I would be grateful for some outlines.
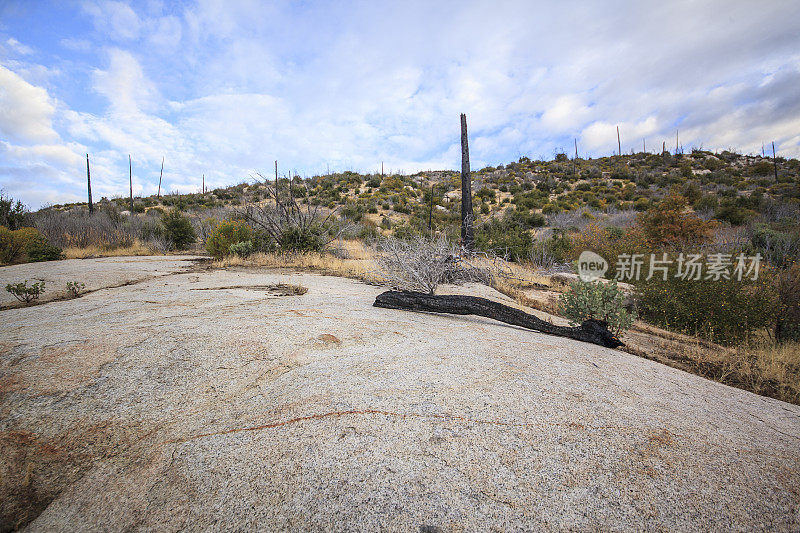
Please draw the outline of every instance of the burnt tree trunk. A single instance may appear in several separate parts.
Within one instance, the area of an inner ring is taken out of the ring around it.
[[[778,172],[776,156],[774,140],[772,143],[773,158],[774,172],[776,183],[778,182]]]
[[[130,211],[132,215],[134,211],[134,203],[132,187],[132,162],[130,154],[129,155],[129,174],[130,196]]]
[[[480,297],[456,295],[433,295],[417,292],[391,290],[378,295],[373,305],[382,308],[464,315],[477,315],[548,334],[565,337],[606,347],[613,348],[625,345],[610,332],[604,322],[596,320],[587,320],[577,327],[557,326],[517,309]]]
[[[162,155],[162,162],[159,180],[158,191],[157,196],[159,200],[160,198],[160,192],[163,174],[164,161],[164,157]]]
[[[462,170],[461,174],[462,190],[461,215],[462,222],[461,233],[463,247],[470,252],[474,249],[473,214],[471,192],[471,183],[466,115],[461,113],[461,136],[462,158]]]
[[[91,215],[94,209],[93,206],[90,173],[89,155],[87,152],[86,156],[87,168],[87,176],[88,198],[88,206],[89,214]]]

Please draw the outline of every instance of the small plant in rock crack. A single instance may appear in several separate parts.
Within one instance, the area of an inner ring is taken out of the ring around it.
[[[45,289],[45,282],[42,281],[34,283],[29,287],[26,279],[24,282],[13,284],[6,284],[6,290],[17,298],[20,302],[29,303],[34,300],[38,299]]]
[[[67,290],[72,297],[78,297],[85,289],[85,284],[81,282],[69,281],[66,285]]]

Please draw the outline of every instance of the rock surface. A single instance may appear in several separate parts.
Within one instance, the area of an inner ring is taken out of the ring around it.
[[[86,291],[93,291],[102,288],[140,282],[145,279],[179,272],[191,266],[193,260],[198,260],[198,256],[177,256],[155,257],[112,257],[88,259],[76,259],[44,263],[31,263],[0,267],[0,308],[19,304],[14,296],[4,289],[6,285],[27,281],[31,284],[40,281],[45,281],[45,291],[38,301],[44,302],[65,297],[68,293],[66,286],[67,282],[84,283]]]
[[[339,278],[289,272],[230,270],[172,274],[93,292],[81,298],[0,311],[0,530],[27,524],[29,531],[225,529],[362,530],[645,530],[799,530],[800,521],[800,408],[722,385],[622,352],[516,328],[479,318],[412,313],[371,307],[381,288]],[[67,277],[115,280],[104,261],[74,261]],[[279,282],[300,283],[310,289],[302,296],[275,296],[262,287]],[[43,278],[69,266],[61,262],[35,265]],[[169,258],[148,258],[147,267],[168,270]]]

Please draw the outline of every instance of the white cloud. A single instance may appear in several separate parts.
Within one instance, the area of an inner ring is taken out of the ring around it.
[[[85,39],[71,38],[60,39],[59,43],[61,46],[69,50],[80,52],[87,52],[93,47],[90,41]]]
[[[16,39],[12,37],[6,40],[6,45],[12,50],[18,54],[24,55],[28,55],[34,53],[32,48],[21,43]]]
[[[140,35],[141,22],[138,16],[132,8],[124,2],[109,0],[102,1],[87,1],[83,3],[83,8],[93,19],[94,25],[97,30],[112,40],[123,41],[136,39]]]
[[[108,70],[103,71],[98,69],[94,70],[94,89],[108,99],[112,111],[116,113],[134,113],[142,109],[148,109],[153,108],[158,97],[158,93],[154,85],[145,75],[139,63],[134,57],[132,53],[115,48],[109,51],[110,64]]]
[[[760,149],[761,140],[776,140],[781,155],[800,155],[800,55],[796,49],[800,4],[752,6],[740,1],[657,3],[574,3],[553,7],[523,2],[366,2],[349,5],[284,2],[197,0],[181,7],[154,0],[135,4],[94,1],[83,4],[97,31],[82,41],[64,33],[58,54],[79,51],[72,63],[39,65],[61,75],[53,76],[29,63],[3,61],[16,79],[17,101],[31,117],[15,122],[0,114],[0,132],[13,136],[3,153],[26,169],[47,168],[43,176],[81,175],[68,153],[82,154],[84,144],[97,161],[98,183],[108,194],[125,189],[128,152],[134,155],[135,184],[145,192],[155,192],[161,156],[166,156],[165,184],[184,190],[199,186],[202,173],[212,186],[234,182],[257,170],[268,170],[276,158],[283,167],[310,173],[333,169],[375,170],[382,160],[387,168],[412,170],[459,166],[458,114],[468,113],[473,167],[507,162],[522,155],[551,157],[556,151],[571,150],[577,136],[581,155],[607,155],[617,150],[616,125],[620,126],[623,152],[640,149],[644,137],[650,150],[673,145],[677,127],[684,147]],[[92,94],[74,96],[77,78]],[[93,64],[93,49],[108,63]],[[24,165],[23,157],[34,158],[39,166]],[[64,184],[64,194],[82,194]],[[59,161],[59,143],[67,148]]]
[[[50,142],[55,141],[58,137],[52,126],[52,121],[55,108],[53,103],[47,92],[42,88],[31,85],[14,72],[0,65],[0,132],[6,138],[23,143]]]

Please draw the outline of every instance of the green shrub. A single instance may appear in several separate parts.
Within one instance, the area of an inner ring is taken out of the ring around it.
[[[220,259],[230,253],[230,245],[241,242],[251,240],[252,230],[247,224],[240,220],[231,220],[218,223],[211,231],[211,233],[206,242],[206,251],[216,259]]]
[[[45,282],[42,281],[34,283],[30,286],[27,285],[28,281],[26,279],[24,282],[20,283],[6,285],[6,290],[21,302],[25,303],[29,303],[34,300],[38,299],[45,289]]]
[[[649,280],[641,280],[636,284],[639,295],[638,303],[641,316],[647,321],[665,328],[692,335],[701,335],[721,344],[737,344],[748,340],[757,330],[771,327],[775,322],[778,305],[775,288],[763,271],[757,281],[729,279],[708,279],[692,280],[676,277],[676,269],[670,268],[665,281],[662,275],[655,275]]]
[[[73,297],[77,297],[79,294],[85,290],[85,284],[81,282],[71,281],[66,283],[66,289]]]
[[[251,240],[235,243],[230,245],[229,250],[229,255],[235,255],[240,257],[245,258],[249,256],[253,253],[254,249],[253,243]]]
[[[18,262],[23,262],[26,258],[26,254],[29,246],[33,246],[32,250],[35,256],[40,252],[46,255],[52,251],[41,248],[42,242],[46,245],[47,241],[39,231],[34,228],[26,227],[13,230],[0,226],[0,263],[8,264]],[[48,260],[46,259],[33,259],[36,260]]]
[[[175,249],[185,249],[196,241],[197,236],[191,221],[178,210],[173,209],[163,215],[161,219],[164,228],[165,234],[170,243],[171,247]]]
[[[755,213],[751,211],[740,207],[731,199],[725,199],[715,211],[714,216],[715,219],[728,222],[732,225],[737,226],[742,224]]]
[[[4,226],[13,231],[23,227],[29,218],[29,214],[25,206],[19,200],[15,200],[9,196],[5,195],[4,193],[0,193],[0,226]]]
[[[599,282],[589,282],[578,280],[570,285],[569,290],[560,296],[560,310],[573,324],[579,324],[588,319],[600,320],[606,322],[610,331],[617,336],[631,327],[636,317],[625,309],[625,293],[618,288],[615,279],[607,283]]]
[[[38,262],[60,260],[64,258],[61,248],[49,244],[46,238],[42,234],[38,234],[31,237],[28,241],[25,249],[29,262]]]
[[[782,342],[792,341],[800,342],[800,263],[795,263],[792,267],[779,272],[775,279],[778,292],[779,308],[777,313],[778,317],[775,328],[775,337],[777,341]]]
[[[10,230],[4,226],[0,226],[0,263],[8,264],[15,262],[21,258],[25,248],[25,241],[20,237],[16,231]]]
[[[321,226],[314,225],[308,226],[290,226],[284,229],[279,238],[278,244],[282,250],[287,251],[307,252],[310,251],[320,251],[325,247],[324,230]]]
[[[475,242],[477,249],[506,257],[515,262],[529,258],[532,244],[532,238],[528,229],[518,221],[514,220],[513,215],[508,215],[501,219],[493,218],[475,229]]]

